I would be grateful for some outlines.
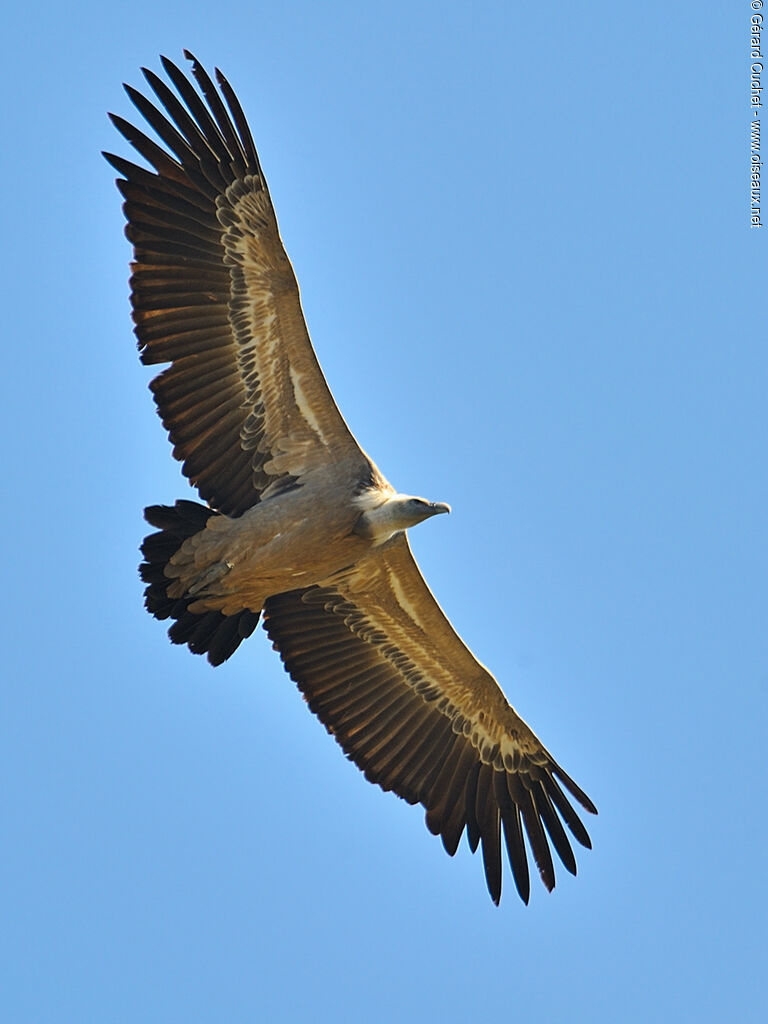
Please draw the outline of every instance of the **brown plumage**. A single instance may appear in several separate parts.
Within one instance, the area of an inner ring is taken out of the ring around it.
[[[200,92],[170,60],[161,60],[177,94],[152,72],[143,71],[165,114],[129,86],[128,94],[167,148],[161,147],[120,117],[112,122],[154,169],[149,171],[117,156],[104,154],[117,170],[134,256],[131,280],[133,315],[143,363],[169,363],[150,386],[183,471],[208,505],[187,501],[147,508],[146,519],[157,529],[143,543],[146,608],[160,619],[172,619],[169,637],[219,665],[253,632],[259,619],[311,708],[369,780],[426,809],[426,824],[453,856],[465,830],[472,851],[481,845],[487,885],[496,904],[502,891],[502,835],[515,883],[523,901],[530,897],[526,840],[547,889],[556,884],[550,844],[568,871],[577,872],[565,826],[582,846],[590,840],[565,791],[592,814],[596,809],[507,702],[494,678],[462,643],[431,594],[411,554],[405,530],[449,507],[396,493],[354,439],[337,408],[309,341],[294,274],[279,235],[275,213],[245,117],[231,88],[217,71],[221,96],[199,63],[188,54]]]

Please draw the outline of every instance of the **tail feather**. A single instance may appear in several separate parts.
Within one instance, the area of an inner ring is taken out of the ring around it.
[[[155,505],[145,508],[145,520],[160,531],[146,536],[141,548],[144,559],[139,569],[141,578],[147,585],[145,592],[145,607],[158,619],[174,619],[168,633],[172,643],[187,644],[192,652],[198,654],[206,653],[211,664],[218,665],[228,659],[244,639],[251,635],[259,621],[260,613],[245,609],[233,615],[225,615],[219,611],[191,612],[188,606],[197,599],[192,594],[181,597],[169,597],[167,589],[172,580],[165,575],[165,568],[170,559],[187,539],[202,530],[211,516],[220,515],[214,510],[189,500],[178,500],[174,506]]]

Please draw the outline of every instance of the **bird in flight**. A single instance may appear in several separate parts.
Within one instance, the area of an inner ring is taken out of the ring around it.
[[[576,862],[566,830],[585,848],[592,843],[568,796],[592,814],[597,809],[512,708],[492,674],[469,651],[443,613],[418,569],[407,540],[407,529],[450,509],[448,505],[397,492],[358,445],[336,405],[311,346],[294,273],[284,248],[265,179],[242,107],[225,77],[216,70],[218,89],[199,62],[185,50],[197,86],[169,59],[161,61],[173,88],[150,70],[142,70],[159,106],[128,85],[127,94],[164,145],[158,144],[120,116],[110,115],[115,126],[152,169],[105,152],[116,171],[134,257],[131,267],[131,304],[142,363],[167,364],[150,385],[175,456],[205,504],[189,500],[147,507],[144,517],[155,530],[142,544],[146,607],[157,619],[170,620],[169,638],[217,665],[228,659],[259,622],[313,711],[368,780],[426,809],[426,826],[453,856],[465,831],[473,853],[480,844],[489,894],[498,905],[502,884],[502,836],[518,894],[527,904],[530,888],[526,840],[546,889],[556,885],[551,847],[569,872],[576,874]]]

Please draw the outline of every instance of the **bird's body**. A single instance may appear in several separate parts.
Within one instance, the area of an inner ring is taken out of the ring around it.
[[[472,851],[481,843],[487,883],[495,903],[501,892],[501,840],[503,835],[518,892],[527,902],[529,883],[524,833],[547,888],[556,883],[549,842],[572,874],[577,868],[562,822],[585,847],[590,840],[560,784],[590,813],[596,809],[512,708],[492,675],[464,645],[432,596],[411,554],[405,530],[448,509],[447,505],[397,493],[355,441],[334,402],[309,340],[293,271],[283,248],[264,176],[240,104],[223,76],[217,76],[226,105],[203,69],[191,58],[203,99],[173,62],[162,60],[178,96],[152,72],[144,72],[169,117],[129,87],[128,93],[168,148],[164,149],[119,117],[113,123],[154,168],[154,172],[108,154],[123,177],[118,180],[135,254],[131,277],[133,313],[143,362],[170,364],[150,385],[177,456],[206,504],[187,501],[146,508],[145,517],[156,529],[143,543],[146,607],[158,618],[172,620],[169,636],[217,664],[229,657],[260,620],[311,708],[370,780],[427,809],[427,824],[453,855],[465,830]]]
[[[323,582],[336,572],[368,555],[374,543],[355,532],[355,525],[363,514],[356,491],[356,477],[341,466],[333,473],[318,469],[311,471],[300,485],[264,499],[238,517],[222,515],[209,518],[203,529],[188,539],[170,559],[166,575],[175,581],[169,588],[169,596],[181,597],[187,590],[196,593],[196,601],[189,607],[192,612],[215,610],[231,615],[246,607],[258,612],[268,597],[274,594]]]

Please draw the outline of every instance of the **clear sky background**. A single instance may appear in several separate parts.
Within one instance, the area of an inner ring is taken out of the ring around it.
[[[3,679],[0,724],[1,1006],[12,1024],[212,1024],[263,1021],[762,1021],[766,1018],[766,635],[766,228],[749,231],[749,2],[543,5],[502,2],[133,3],[18,4],[2,22],[3,426]],[[447,857],[416,809],[368,784],[305,707],[261,629],[220,670],[168,643],[163,626],[144,613],[137,567],[143,505],[191,496],[156,417],[131,332],[127,287],[129,253],[113,173],[98,154],[105,147],[129,156],[104,112],[134,116],[120,85],[187,47],[224,70],[240,95],[261,154],[319,358],[351,429],[398,488],[452,503],[454,513],[415,529],[411,540],[426,577],[463,637],[497,676],[512,702],[601,809],[575,879],[561,870],[552,896],[536,883],[527,909],[517,899],[508,870],[500,909],[487,898],[480,856]]]

